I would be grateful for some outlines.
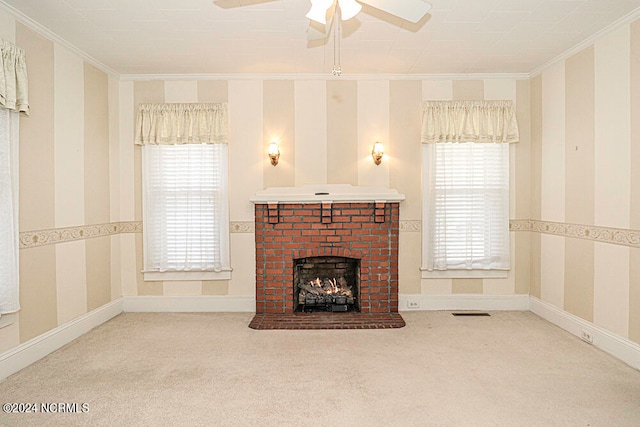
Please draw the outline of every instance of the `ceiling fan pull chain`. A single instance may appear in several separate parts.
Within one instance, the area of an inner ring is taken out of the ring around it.
[[[332,71],[332,75],[339,77],[342,73],[340,61],[340,50],[341,28],[341,16],[336,15],[341,14],[341,10],[336,2],[336,7],[334,13],[334,29],[333,33],[334,39],[334,63]]]

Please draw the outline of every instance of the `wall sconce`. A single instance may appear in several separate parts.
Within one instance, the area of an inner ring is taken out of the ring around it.
[[[384,152],[384,148],[382,143],[380,142],[376,142],[373,146],[372,152],[371,152],[373,160],[376,165],[380,165]]]
[[[279,147],[278,143],[275,140],[270,143],[268,151],[268,154],[272,165],[275,166],[278,164],[280,154]]]

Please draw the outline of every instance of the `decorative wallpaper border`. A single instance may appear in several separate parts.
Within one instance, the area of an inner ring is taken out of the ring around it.
[[[20,232],[19,237],[19,245],[20,249],[24,249],[74,241],[125,233],[142,233],[142,221],[126,221],[124,222],[116,222],[103,224],[68,227],[34,231]]]
[[[640,248],[640,230],[614,228],[555,222],[538,220],[512,219],[510,222],[510,231],[516,232],[527,231],[582,239],[625,246]],[[421,221],[409,220],[411,221],[400,221],[400,231],[405,232],[421,232]]]
[[[401,220],[399,223],[399,231],[404,232],[420,232],[422,229],[422,224],[421,220]]]
[[[545,221],[535,220],[530,220],[530,231],[567,237],[571,237],[600,242],[632,247],[640,248],[640,230],[625,229],[575,224]]]
[[[535,220],[512,219],[510,223],[510,232],[527,231],[576,238],[632,247],[640,248],[640,230],[614,228]],[[24,249],[93,238],[125,233],[142,233],[143,226],[141,221],[125,221],[102,224],[23,232],[19,233],[20,249]],[[255,233],[255,225],[253,221],[230,221],[230,233]],[[422,224],[420,220],[404,220],[399,223],[400,232],[422,232]]]
[[[255,225],[254,221],[230,221],[230,233],[255,233]]]
[[[20,249],[24,249],[93,238],[126,233],[142,233],[143,228],[142,221],[125,221],[123,222],[117,222],[101,224],[59,228],[24,232],[20,232],[19,237],[19,245]],[[230,221],[230,233],[253,233],[255,230],[254,221]]]
[[[513,219],[509,221],[509,227],[510,231],[532,231],[531,228],[531,220]]]

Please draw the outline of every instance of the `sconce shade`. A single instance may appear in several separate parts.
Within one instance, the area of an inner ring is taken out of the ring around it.
[[[278,164],[279,156],[280,156],[279,147],[278,143],[276,141],[272,141],[269,146],[268,153],[272,165],[275,166]]]
[[[372,156],[373,160],[376,165],[380,165],[384,152],[384,147],[382,143],[378,142],[377,142],[373,145],[372,152]]]

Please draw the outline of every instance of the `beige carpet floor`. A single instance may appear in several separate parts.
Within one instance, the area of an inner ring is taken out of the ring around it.
[[[403,312],[407,327],[391,330],[295,331],[256,331],[247,327],[253,314],[123,314],[0,383],[0,402],[72,403],[87,404],[88,412],[70,413],[0,414],[0,425],[39,426],[153,426],[158,425],[241,426],[640,426],[640,372],[528,312],[495,312],[489,317],[455,317],[447,312]]]

